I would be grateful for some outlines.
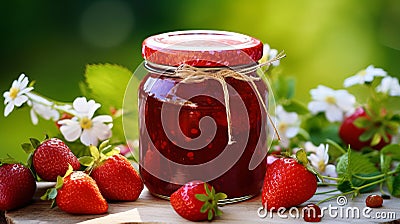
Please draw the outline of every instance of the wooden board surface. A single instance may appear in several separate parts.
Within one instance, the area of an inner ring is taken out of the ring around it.
[[[56,208],[50,210],[50,202],[46,201],[42,201],[37,197],[43,193],[43,189],[49,186],[49,183],[39,183],[38,187],[39,191],[32,204],[27,207],[5,213],[6,219],[9,223],[21,224],[46,223],[80,223],[84,224],[135,223],[187,223],[187,221],[176,214],[170,205],[168,201],[154,197],[145,189],[138,200],[134,202],[114,202],[109,204],[109,210],[107,214],[101,215],[70,215]],[[368,195],[363,195],[353,200],[349,198],[347,204],[343,206],[339,206],[335,200],[321,204],[321,207],[332,208],[332,212],[337,211],[337,217],[330,216],[328,210],[324,212],[322,223],[332,223],[355,222],[364,223],[389,222],[400,223],[400,198],[385,199],[383,208],[371,209],[370,212],[366,211],[371,218],[362,215],[365,208],[365,197]],[[280,217],[278,213],[272,213],[272,219],[268,213],[266,218],[260,218],[257,212],[261,205],[261,198],[259,196],[247,201],[223,206],[221,209],[224,213],[222,217],[213,221],[213,223],[296,223],[303,222],[302,218],[292,218],[287,211],[281,215],[289,217]],[[316,202],[326,197],[326,195],[315,195],[309,202]],[[393,216],[388,219],[380,219],[372,218],[378,215]],[[360,210],[360,218],[354,218],[352,211]],[[319,187],[318,191],[326,191],[332,189],[327,187]],[[295,210],[291,212],[294,214]],[[340,214],[341,210],[343,214]]]

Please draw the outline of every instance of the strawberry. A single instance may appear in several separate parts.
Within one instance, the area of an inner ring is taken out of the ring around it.
[[[97,183],[103,196],[108,200],[127,201],[135,201],[139,196],[144,187],[143,181],[128,159],[120,154],[117,154],[109,157],[93,169],[91,173],[91,176]]]
[[[303,217],[304,221],[309,222],[320,222],[322,217],[322,213],[321,210],[318,205],[311,203],[309,204],[307,204],[303,209]]]
[[[195,221],[212,220],[215,216],[219,216],[223,213],[218,208],[217,204],[218,200],[226,199],[226,194],[222,193],[217,193],[216,195],[214,188],[207,183],[200,181],[194,181],[187,183],[172,194],[170,198],[170,202],[175,211],[181,216],[186,219],[191,221]]]
[[[360,107],[350,116],[345,118],[339,129],[339,135],[344,142],[346,144],[350,145],[351,149],[360,150],[365,147],[370,147],[379,150],[390,143],[392,136],[390,135],[396,131],[395,124],[391,122],[389,117],[383,108],[380,112],[374,112]]]
[[[371,208],[377,208],[382,207],[383,202],[383,198],[379,195],[371,194],[373,195],[370,195],[366,198],[365,203],[366,201],[366,206],[370,207]]]
[[[50,199],[53,200],[53,207],[56,204],[60,209],[68,213],[73,214],[102,214],[108,212],[108,206],[107,202],[101,194],[99,189],[94,180],[87,174],[81,171],[73,171],[71,165],[67,171],[64,177],[58,177],[56,186],[47,190],[46,194],[41,197],[42,200]]]
[[[281,207],[288,208],[294,206],[298,206],[312,197],[316,191],[317,187],[317,177],[304,165],[309,165],[304,150],[300,150],[297,154],[304,153],[305,159],[300,160],[292,158],[280,158],[276,160],[270,165],[267,168],[262,191],[262,203],[265,208],[275,211]]]
[[[35,192],[36,188],[36,183],[33,175],[31,171],[26,167],[18,163],[13,163],[9,164],[2,160],[0,160],[0,210],[11,210],[22,207],[28,204],[31,200]]]
[[[105,141],[100,145],[99,149],[93,146],[90,147],[92,158],[85,157],[84,159],[89,160],[89,164],[83,164],[88,166],[88,170],[91,170],[90,176],[95,180],[102,194],[107,200],[120,201],[136,201],[144,187],[143,181],[128,159],[120,154],[118,149],[114,148]]]
[[[66,144],[61,140],[56,138],[52,138],[46,140],[41,143],[35,139],[30,139],[32,144],[26,143],[22,145],[22,146],[26,152],[32,153],[33,167],[37,175],[42,179],[48,181],[56,181],[57,176],[63,176],[68,168],[68,164],[71,164],[74,170],[78,170],[80,167],[79,161]]]

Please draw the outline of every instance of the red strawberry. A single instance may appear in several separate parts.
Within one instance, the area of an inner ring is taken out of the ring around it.
[[[227,196],[223,193],[217,193],[216,195],[214,188],[208,184],[200,181],[193,181],[186,184],[173,193],[170,198],[170,202],[175,211],[181,216],[186,219],[192,221],[212,220],[215,216],[219,216],[223,213],[218,208],[217,204],[218,200],[225,199]]]
[[[365,147],[370,147],[379,150],[390,143],[392,137],[389,132],[391,132],[390,124],[387,126],[385,119],[386,114],[384,109],[380,113],[382,114],[375,114],[372,119],[361,106],[350,116],[346,118],[341,125],[339,131],[339,135],[344,142],[344,143],[349,144],[351,148],[356,150],[360,150]],[[358,125],[356,120],[360,123]]]
[[[294,206],[298,206],[312,197],[316,191],[317,187],[317,180],[316,176],[294,158],[279,158],[267,167],[262,194],[262,204],[269,210],[276,210],[282,207],[288,208]]]
[[[322,217],[322,213],[321,210],[318,205],[312,203],[307,205],[303,208],[303,212],[304,216],[303,217],[304,221],[309,222],[320,222]]]
[[[27,205],[31,200],[35,192],[36,188],[36,183],[33,175],[31,171],[26,167],[17,163],[12,164],[0,164],[0,210],[12,210]]]
[[[139,196],[144,187],[142,179],[127,158],[119,154],[116,154],[106,159],[93,169],[90,175],[97,183],[102,194],[107,200],[128,201],[135,201]]]
[[[33,166],[35,171],[40,178],[47,181],[56,181],[57,176],[63,176],[68,168],[68,163],[72,166],[74,170],[78,170],[80,167],[79,161],[69,148],[64,142],[59,139],[55,138],[51,138],[41,143],[37,140],[31,139],[31,141],[33,148]],[[23,145],[23,148],[27,148],[26,144]]]
[[[48,199],[55,199],[54,203],[55,202],[60,209],[68,213],[75,214],[101,214],[106,213],[108,209],[108,205],[106,200],[102,196],[98,187],[95,182],[90,176],[85,173],[81,171],[72,171],[72,167],[71,167],[63,178],[58,177],[56,187],[49,189],[46,193],[42,198],[43,200]]]
[[[102,142],[98,148],[94,146],[90,146],[91,157],[87,156],[80,158],[82,164],[88,167],[91,176],[96,182],[102,194],[107,200],[122,201],[133,201],[137,199],[144,187],[143,181],[128,159],[119,154],[119,149],[112,146],[108,141]]]

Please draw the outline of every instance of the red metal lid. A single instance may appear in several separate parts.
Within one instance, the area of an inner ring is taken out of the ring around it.
[[[142,47],[142,54],[145,59],[153,63],[172,66],[178,66],[184,63],[193,66],[203,67],[226,66],[235,66],[252,64],[258,61],[262,56],[263,46],[262,42],[254,38],[242,34],[224,31],[202,30],[189,30],[187,31],[179,31],[160,34],[149,37],[144,40]]]

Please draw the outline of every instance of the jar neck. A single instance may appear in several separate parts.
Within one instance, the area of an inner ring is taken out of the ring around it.
[[[214,73],[223,70],[231,70],[242,73],[243,74],[247,74],[255,72],[256,70],[260,68],[260,66],[258,63],[254,62],[253,64],[249,64],[237,66],[230,66],[208,67],[201,67],[191,66],[203,72],[207,72]],[[176,73],[176,71],[180,69],[181,66],[185,65],[184,63],[180,66],[173,66],[158,64],[149,61],[145,61],[144,66],[148,71],[153,73],[170,75]]]

